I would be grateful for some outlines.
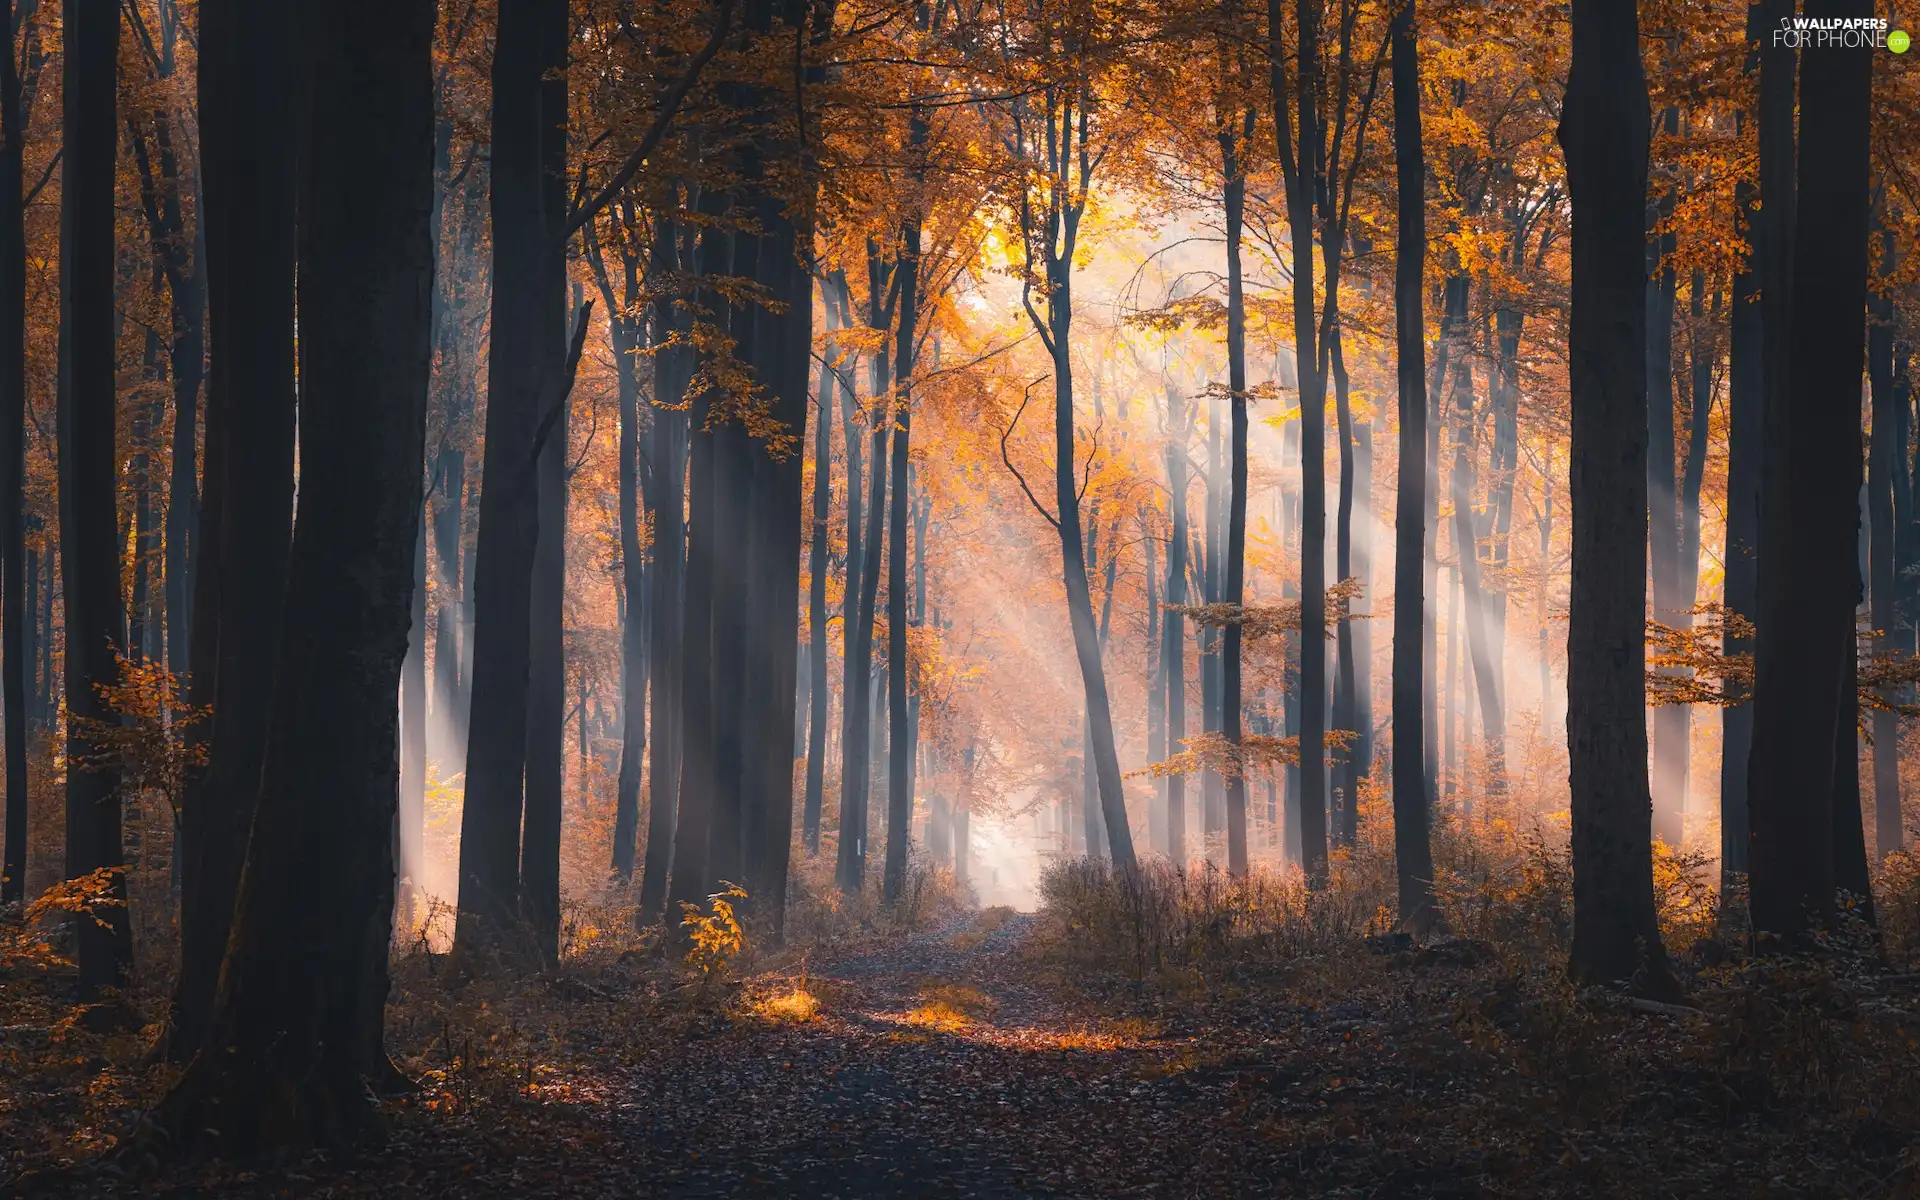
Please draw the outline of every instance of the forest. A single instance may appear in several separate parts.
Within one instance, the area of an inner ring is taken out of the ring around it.
[[[1911,1196],[1920,1194],[1920,401],[1920,67],[1913,0],[8,0],[0,77],[0,1196]]]

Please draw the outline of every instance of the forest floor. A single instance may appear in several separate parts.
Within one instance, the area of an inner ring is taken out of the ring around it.
[[[659,959],[630,954],[510,986],[446,985],[434,955],[400,960],[390,1042],[421,1091],[388,1104],[386,1144],[349,1160],[165,1170],[123,1154],[82,1154],[76,1126],[126,1119],[165,1084],[165,1069],[114,1062],[114,1051],[65,1033],[64,1068],[14,1078],[0,1102],[0,1195],[605,1197],[609,1196],[1905,1196],[1919,1188],[1920,982],[1906,975],[1865,982],[1816,967],[1739,982],[1718,967],[1694,975],[1693,1008],[1646,1011],[1569,988],[1486,943],[1459,939],[1420,948],[1381,938],[1332,954],[1268,955],[1219,970],[1129,971],[1079,955],[1060,919],[992,909],[944,918],[932,927],[747,966],[741,979],[697,983]]]

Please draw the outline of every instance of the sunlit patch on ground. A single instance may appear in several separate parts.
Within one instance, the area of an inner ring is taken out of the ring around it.
[[[757,999],[749,1003],[749,1011],[762,1018],[773,1023],[792,1024],[804,1023],[813,1019],[819,1013],[820,1001],[812,992],[798,986]]]

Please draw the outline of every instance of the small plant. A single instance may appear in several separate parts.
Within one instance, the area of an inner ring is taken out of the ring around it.
[[[708,981],[731,964],[746,948],[745,933],[736,913],[736,902],[746,900],[749,894],[739,885],[723,880],[723,890],[709,896],[710,912],[703,912],[697,904],[682,902],[683,915],[681,925],[691,942],[686,958],[687,964],[700,972],[702,982]]]

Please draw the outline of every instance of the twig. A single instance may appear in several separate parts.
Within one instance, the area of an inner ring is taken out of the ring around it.
[[[1060,528],[1059,520],[1038,501],[1021,472],[1011,461],[1008,449],[1008,442],[1030,400],[1031,390],[1049,376],[1042,375],[1029,383],[1023,393],[1022,403],[999,440],[1003,462],[1016,479],[1035,510],[1058,532]]]

